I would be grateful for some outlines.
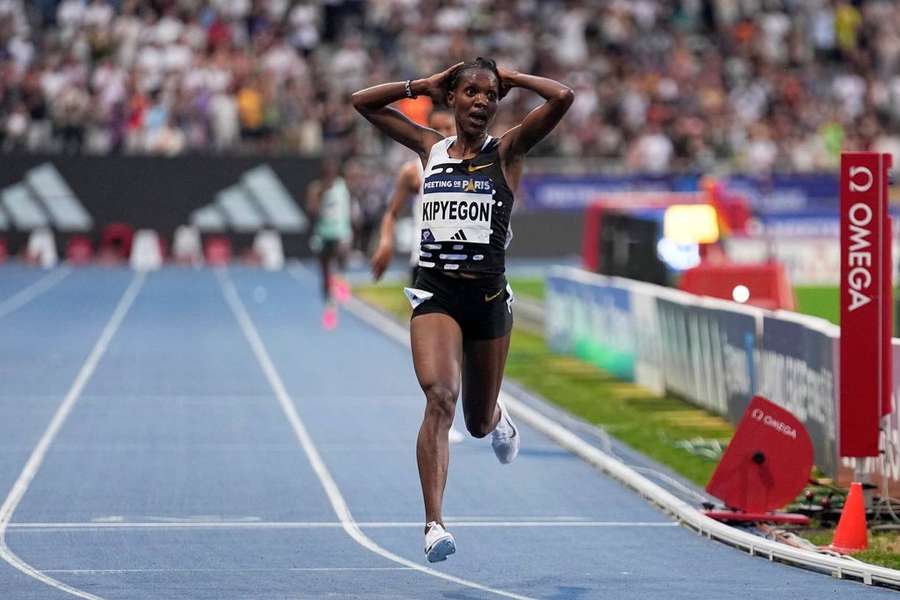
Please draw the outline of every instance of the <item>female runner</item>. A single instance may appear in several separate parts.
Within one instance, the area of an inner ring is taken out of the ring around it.
[[[470,63],[460,63],[427,78],[377,85],[352,94],[353,106],[377,128],[418,154],[424,166],[423,202],[418,277],[406,293],[413,307],[410,331],[415,372],[427,402],[417,441],[417,460],[425,507],[425,552],[428,562],[442,561],[456,550],[455,539],[445,528],[442,518],[442,502],[449,460],[448,436],[461,390],[467,430],[477,438],[492,434],[492,446],[501,464],[513,461],[519,449],[519,432],[498,399],[512,328],[512,293],[505,279],[505,250],[512,236],[509,224],[513,200],[521,176],[525,154],[555,128],[574,100],[573,90],[557,81],[500,68],[491,60],[479,58]],[[399,99],[428,94],[436,104],[446,103],[454,113],[457,135],[445,138],[434,130],[417,125],[389,105]],[[518,124],[497,139],[487,133],[502,97],[514,86],[534,91],[546,100]]]

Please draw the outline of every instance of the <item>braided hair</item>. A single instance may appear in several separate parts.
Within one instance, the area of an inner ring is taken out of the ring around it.
[[[445,97],[454,89],[463,73],[470,70],[488,70],[494,74],[498,83],[498,100],[503,98],[507,90],[503,86],[496,63],[493,59],[478,57],[472,62],[465,63],[453,71],[449,76],[446,81]]]

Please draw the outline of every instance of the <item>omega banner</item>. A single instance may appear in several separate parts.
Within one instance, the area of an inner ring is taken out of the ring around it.
[[[841,310],[839,444],[840,455],[844,457],[865,457],[879,455],[879,421],[890,409],[891,371],[890,348],[891,332],[890,314],[891,296],[890,221],[887,210],[888,171],[891,165],[891,155],[866,152],[842,154],[840,183],[841,219]]]

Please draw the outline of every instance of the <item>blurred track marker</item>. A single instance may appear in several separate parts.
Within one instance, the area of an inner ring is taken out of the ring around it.
[[[48,291],[68,276],[71,272],[71,268],[62,268],[57,270],[52,271],[33,283],[2,302],[0,302],[0,319],[24,306],[44,293]]]
[[[200,266],[203,262],[203,253],[201,239],[199,231],[196,227],[182,225],[175,230],[172,248],[172,258],[178,265]]]
[[[42,227],[32,231],[28,239],[26,250],[26,259],[45,269],[51,268],[57,265],[58,261],[58,256],[55,239],[52,231],[44,227]]]
[[[261,266],[267,270],[279,270],[283,268],[285,261],[281,236],[277,231],[271,230],[261,230],[255,236],[253,242],[253,251],[260,261]]]
[[[475,582],[444,573],[399,556],[381,547],[366,535],[354,519],[346,502],[305,427],[267,351],[260,335],[241,300],[233,283],[225,270],[218,270],[216,274],[225,297],[248,342],[277,398],[328,498],[344,530],[355,542],[374,553],[394,562],[425,574],[463,586],[504,597],[522,600],[532,600],[528,597],[485,586]]]
[[[100,597],[70,586],[50,577],[28,564],[16,555],[8,546],[6,540],[6,532],[14,512],[40,468],[48,450],[92,375],[138,294],[145,280],[145,275],[139,272],[132,279],[130,284],[122,296],[86,361],[77,375],[75,380],[28,460],[6,499],[0,508],[0,557],[16,569],[56,589],[87,600],[103,600]]]
[[[129,260],[131,268],[136,271],[146,271],[157,270],[162,267],[163,261],[159,237],[156,231],[149,229],[140,229],[135,233],[130,255]]]

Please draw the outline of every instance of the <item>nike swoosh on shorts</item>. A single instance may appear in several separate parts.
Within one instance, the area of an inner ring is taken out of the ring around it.
[[[490,296],[489,297],[486,293],[485,296],[485,302],[490,302],[492,301],[498,297],[503,293],[504,289],[500,289],[497,293]]]

